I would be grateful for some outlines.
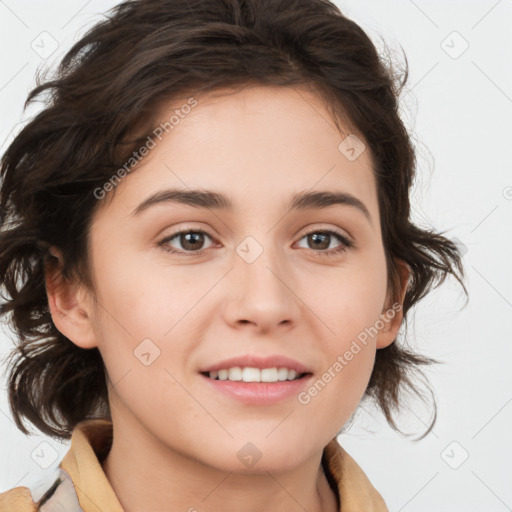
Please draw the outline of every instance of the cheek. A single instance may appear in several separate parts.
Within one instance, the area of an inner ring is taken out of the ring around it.
[[[380,259],[378,249],[370,257],[349,269],[341,269],[327,279],[310,298],[314,303],[312,309],[320,313],[322,327],[318,334],[318,339],[322,340],[325,359],[324,369],[299,401],[311,409],[311,415],[324,421],[335,429],[346,422],[359,403],[367,386],[375,361],[377,326],[385,299],[387,282],[384,255]]]
[[[189,271],[178,266],[174,269],[167,268],[135,251],[115,260],[99,259],[96,268],[97,280],[100,284],[99,299],[105,310],[103,316],[106,328],[123,333],[123,338],[128,331],[133,341],[148,338],[165,341],[172,336],[173,331],[192,308],[199,302],[207,287],[207,282],[201,287],[201,281]]]
[[[355,338],[367,328],[374,326],[380,315],[384,305],[387,289],[386,263],[383,255],[377,246],[374,251],[367,251],[366,255],[354,256],[352,264],[340,269],[328,276],[322,288],[324,293],[315,293],[315,308],[322,313],[322,317],[330,328],[330,344],[332,349],[342,349],[344,344]]]
[[[333,437],[353,414],[361,400],[367,387],[373,366],[375,353],[374,348],[369,345],[359,344],[359,346],[353,345],[345,351],[339,350],[336,356],[320,375],[298,397],[299,401],[305,408],[308,417],[313,418],[319,425],[328,426]]]
[[[181,326],[181,322],[191,307],[189,303],[195,295],[189,290],[184,295],[181,284],[175,279],[171,284],[166,280],[162,280],[160,272],[154,271],[149,273],[141,261],[125,257],[114,260],[102,259],[98,256],[95,268],[96,280],[99,284],[98,295],[98,337],[100,350],[112,382],[116,382],[129,372],[140,377],[141,384],[155,374],[155,368],[161,367],[169,357],[168,352],[172,349],[174,359],[178,361],[182,358],[179,338],[176,334]],[[164,371],[160,368],[159,374]]]
[[[340,295],[337,301],[331,301],[327,312],[326,321],[335,334],[323,335],[322,347],[325,362],[317,377],[299,398],[299,402],[309,408],[308,414],[324,425],[330,425],[333,435],[347,422],[361,400],[367,387],[375,361],[377,329],[375,325],[379,317],[380,310],[379,303],[367,294],[349,293]]]
[[[126,408],[142,417],[154,417],[171,424],[175,421],[168,404],[173,404],[181,411],[186,411],[190,405],[178,381],[182,381],[175,368],[182,368],[186,363],[190,349],[183,331],[187,324],[187,313],[191,308],[190,301],[196,296],[189,290],[186,294],[180,293],[179,282],[171,286],[162,280],[158,272],[150,273],[140,264],[133,267],[124,259],[122,263],[98,269],[97,276],[101,279],[100,318],[98,325],[102,341],[98,348],[104,361],[112,387],[110,397],[111,406]]]

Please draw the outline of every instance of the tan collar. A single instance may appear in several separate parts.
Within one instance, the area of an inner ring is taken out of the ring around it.
[[[324,449],[324,457],[327,463],[329,470],[337,484],[341,505],[340,512],[388,512],[388,509],[382,497],[379,493],[373,486],[366,475],[361,468],[356,462],[335,439],[332,439]]]
[[[74,429],[71,438],[71,445],[59,466],[66,471],[73,481],[81,508],[86,512],[124,512],[105,474],[98,458],[102,459],[110,447],[112,436],[112,422],[107,420],[99,419],[81,421]]]
[[[77,425],[73,431],[70,448],[59,466],[68,473],[74,483],[80,505],[84,512],[101,512],[107,510],[111,512],[124,512],[103,470],[100,462],[106,455],[110,449],[112,437],[112,424],[109,420],[97,419],[83,421]],[[324,461],[327,465],[328,471],[336,483],[341,503],[340,512],[388,512],[385,502],[381,496],[371,483],[363,471],[351,456],[333,438],[324,449]]]

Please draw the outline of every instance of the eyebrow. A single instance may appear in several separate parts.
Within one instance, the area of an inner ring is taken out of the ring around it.
[[[213,191],[203,190],[167,189],[153,194],[148,197],[139,204],[131,213],[131,215],[137,215],[153,206],[160,204],[173,203],[182,204],[194,207],[229,211],[233,209],[233,203],[227,196]],[[369,211],[362,201],[356,197],[348,193],[342,192],[316,191],[314,192],[300,192],[293,196],[288,209],[295,210],[320,209],[335,205],[343,205],[352,207],[364,214],[371,225],[372,219]]]

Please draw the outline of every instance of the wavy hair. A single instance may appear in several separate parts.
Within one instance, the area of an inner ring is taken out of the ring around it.
[[[321,97],[339,129],[347,126],[361,137],[370,152],[377,184],[382,236],[386,257],[389,294],[397,296],[399,284],[396,260],[406,261],[412,272],[402,308],[406,324],[408,311],[451,273],[466,291],[461,256],[456,245],[441,233],[420,228],[411,222],[409,193],[416,173],[416,157],[409,134],[399,116],[398,101],[408,75],[407,58],[404,70],[397,71],[378,52],[367,34],[328,0],[130,0],[117,5],[69,50],[49,79],[39,80],[25,102],[25,107],[39,99],[45,107],[24,126],[2,155],[0,171],[0,289],[3,299],[0,310],[15,335],[15,347],[8,356],[8,402],[18,428],[27,435],[26,420],[49,437],[69,438],[75,425],[85,419],[110,416],[105,367],[98,349],[80,349],[55,328],[50,315],[45,283],[46,270],[57,262],[48,249],[55,245],[63,254],[62,277],[78,280],[93,291],[89,261],[88,230],[100,203],[92,191],[103,186],[138,147],[153,127],[159,106],[170,99],[230,87],[243,87],[250,84],[290,87],[309,86]],[[405,337],[398,336],[390,346],[377,350],[374,367],[364,397],[375,400],[392,428],[399,431],[392,413],[402,408],[401,390],[407,388],[422,397],[414,379],[421,366],[439,362],[407,349]],[[433,428],[436,415],[425,434]]]

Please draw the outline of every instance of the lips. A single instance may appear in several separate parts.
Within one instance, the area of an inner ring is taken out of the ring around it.
[[[205,384],[205,393],[209,393],[213,391],[213,397],[220,397],[227,398],[230,402],[254,406],[270,406],[287,402],[294,401],[296,406],[297,396],[309,385],[314,378],[312,374],[306,374],[301,377],[294,380],[281,381],[269,383],[263,382],[245,382],[225,380],[215,380],[200,373],[200,377]]]
[[[236,367],[247,367],[263,369],[268,368],[282,368],[293,369],[299,374],[311,373],[311,370],[306,366],[296,360],[286,356],[280,355],[273,355],[265,357],[261,357],[252,355],[245,355],[243,356],[235,357],[218,362],[200,369],[199,373],[206,373]]]

